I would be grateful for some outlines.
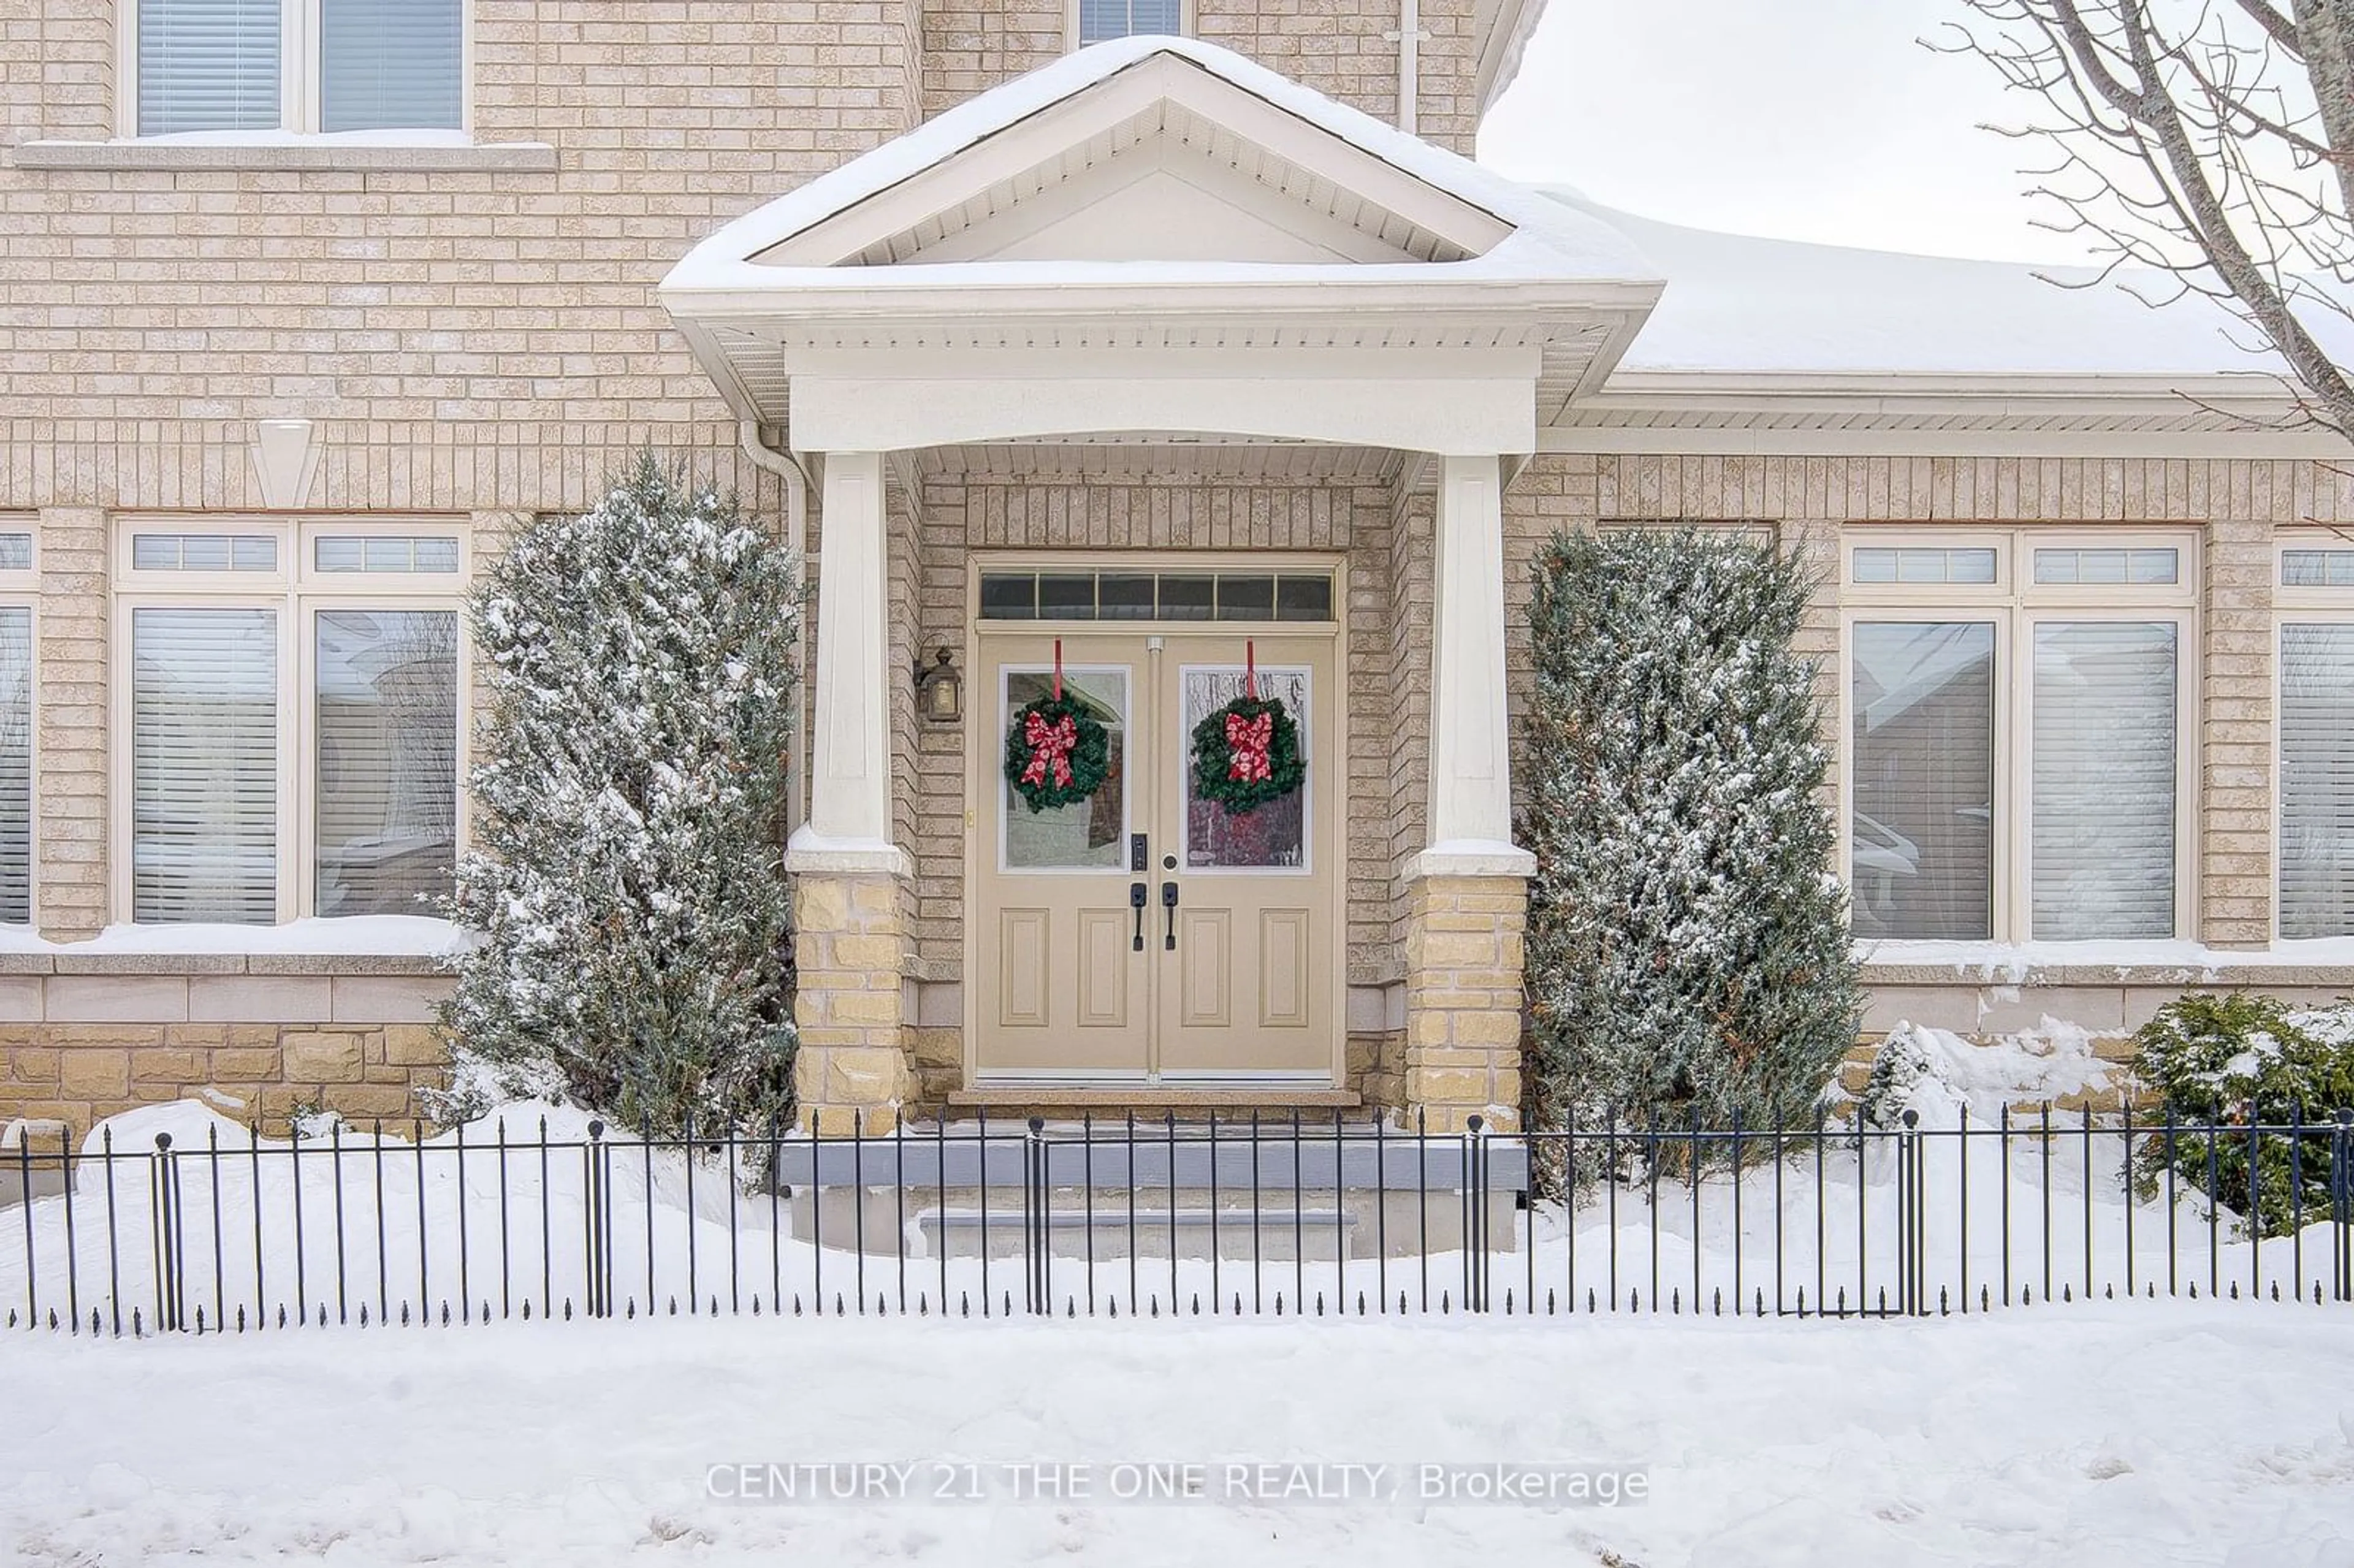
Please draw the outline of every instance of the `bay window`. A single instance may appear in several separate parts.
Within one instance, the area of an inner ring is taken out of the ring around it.
[[[425,915],[450,885],[458,841],[462,537],[449,524],[246,524],[205,521],[126,522],[116,542],[129,788],[119,791],[120,903],[133,922],[270,923],[302,916]]]
[[[461,128],[464,122],[464,0],[123,0],[132,10],[133,38],[127,63],[133,82],[134,135],[148,136],[194,132],[250,131],[334,132]]]
[[[1864,938],[1964,941],[2172,938],[2184,927],[2190,767],[2186,720],[2196,537],[2167,534],[2115,541],[2029,529],[1936,535],[1851,535],[1844,553],[1846,842],[1855,933]]]
[[[2354,545],[2326,535],[2287,543],[2279,552],[2276,599],[2278,627],[2278,929],[2282,938],[2299,939],[2354,935]]]

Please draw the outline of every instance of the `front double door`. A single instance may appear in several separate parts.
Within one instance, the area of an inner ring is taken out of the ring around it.
[[[1110,765],[1100,791],[1084,802],[1034,811],[1005,777],[1013,717],[1055,685],[1057,640],[1047,633],[984,631],[979,649],[970,793],[974,849],[970,983],[973,1073],[979,1081],[1334,1083],[1341,1058],[1341,745],[1333,641],[1327,635],[1261,635],[1225,627],[1213,630],[1065,634],[1059,639],[1062,687],[1106,728]],[[1298,723],[1307,774],[1299,790],[1240,815],[1197,793],[1192,769],[1193,728],[1242,693],[1252,660],[1260,697],[1279,698]]]

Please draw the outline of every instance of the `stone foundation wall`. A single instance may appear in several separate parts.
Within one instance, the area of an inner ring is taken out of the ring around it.
[[[18,1118],[63,1120],[75,1129],[140,1106],[197,1098],[228,1118],[281,1133],[297,1109],[331,1109],[355,1122],[423,1118],[418,1091],[446,1081],[446,1053],[430,1018],[451,984],[427,960],[275,958],[10,955],[0,980],[0,1123]]]

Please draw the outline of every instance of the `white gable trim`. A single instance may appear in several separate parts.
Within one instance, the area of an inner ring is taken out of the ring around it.
[[[1287,259],[1332,263],[1403,263],[1418,260],[1397,246],[1329,214],[1317,212],[1267,185],[1196,156],[1172,156],[1168,147],[1140,144],[1116,164],[1099,164],[1047,186],[1012,207],[946,233],[915,250],[928,263],[998,260],[1062,228],[1086,226],[1091,215],[1108,227],[1120,221],[1105,211],[1141,186],[1172,181],[1189,188],[1206,206],[1223,207],[1228,225],[1273,229],[1290,243],[1282,249],[1310,254]],[[1080,260],[1109,260],[1102,256],[1081,256]]]
[[[854,260],[957,260],[932,254],[928,234],[945,238],[999,220],[1069,180],[1143,153],[1175,167],[1182,149],[1206,170],[1218,152],[1274,164],[1285,184],[1324,187],[1368,214],[1376,229],[1402,230],[1422,238],[1394,248],[1393,260],[1411,262],[1436,252],[1450,260],[1483,253],[1511,234],[1513,226],[1444,188],[1412,175],[1176,55],[1161,51],[1134,61],[914,175],[850,204],[755,252],[750,259],[769,266],[833,266]],[[1294,197],[1283,207],[1295,221],[1311,216],[1310,203]]]
[[[848,283],[842,272],[896,274],[907,287],[950,285],[930,267],[839,269],[815,258],[843,259],[940,210],[946,191],[973,193],[1037,164],[1047,132],[1068,147],[1078,132],[1105,132],[1164,95],[1179,97],[1336,183],[1367,182],[1366,198],[1452,238],[1471,259],[1454,263],[1356,269],[1363,272],[1447,273],[1463,279],[1658,284],[1656,270],[1611,227],[1288,80],[1229,51],[1189,39],[1137,38],[1094,46],[979,97],[724,227],[693,249],[664,280],[661,295],[675,313],[693,310],[696,301]],[[1332,281],[1332,268],[1258,268],[1252,277]],[[1153,69],[1128,92],[1091,95],[1087,90],[1148,62]],[[1135,263],[1139,281],[1155,275],[1150,263]]]

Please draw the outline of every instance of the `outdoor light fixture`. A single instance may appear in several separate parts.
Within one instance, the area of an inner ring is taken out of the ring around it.
[[[934,665],[926,668],[919,660],[915,673],[918,710],[930,723],[951,724],[961,721],[962,675],[952,666],[953,651],[945,645],[937,650]]]

